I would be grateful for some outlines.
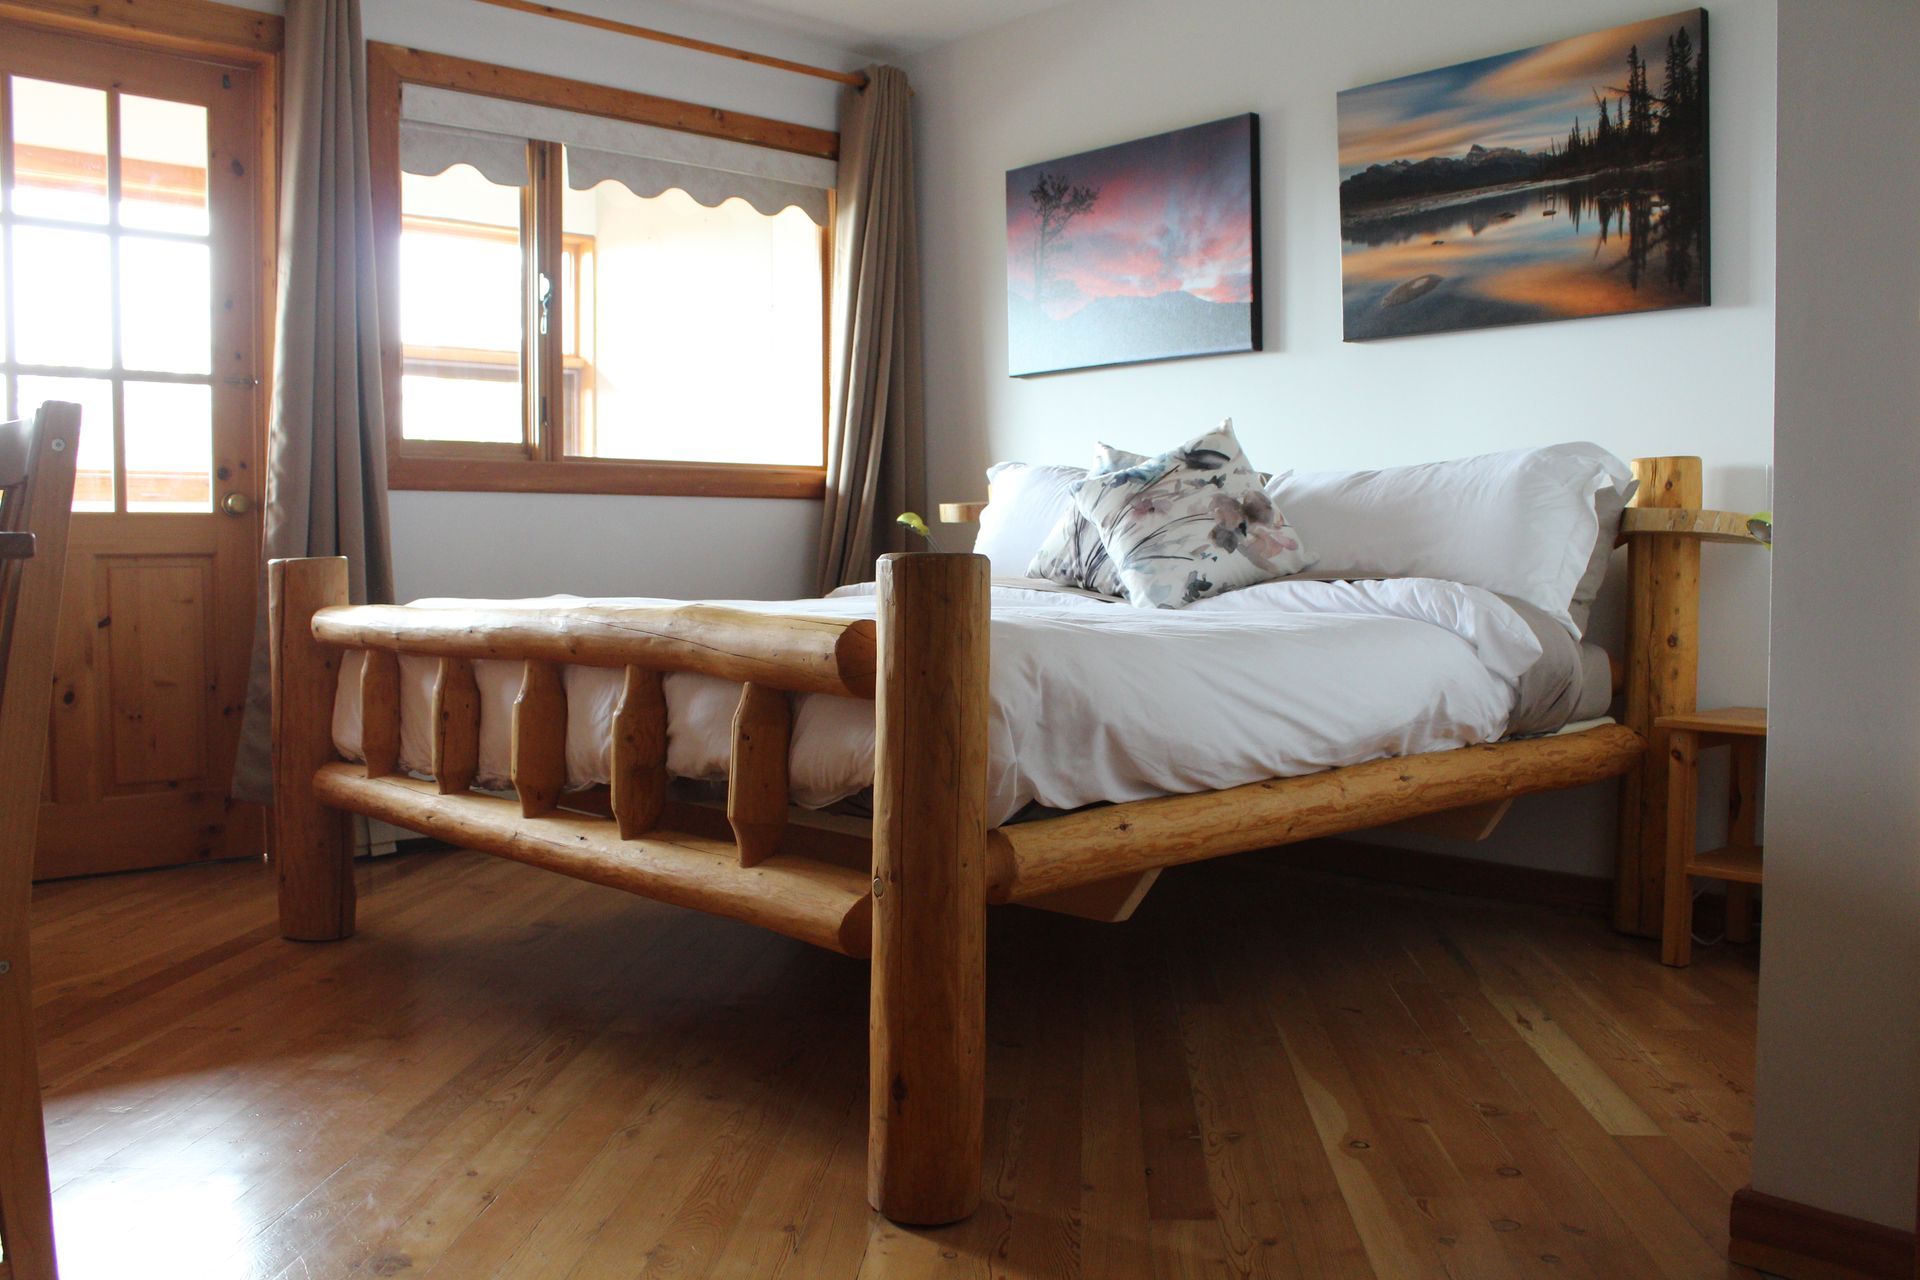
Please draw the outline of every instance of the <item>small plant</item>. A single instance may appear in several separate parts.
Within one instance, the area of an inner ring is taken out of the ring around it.
[[[908,511],[902,513],[897,517],[896,522],[922,537],[931,551],[938,549],[930,529],[924,519],[916,512]]]

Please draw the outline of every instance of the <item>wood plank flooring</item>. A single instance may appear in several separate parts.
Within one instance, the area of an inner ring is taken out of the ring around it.
[[[1755,983],[1752,950],[1705,949],[1685,972],[1661,967],[1653,943],[1616,937],[1597,919],[1305,873],[1263,857],[1171,870],[1131,924],[1111,927],[1011,908],[991,913],[987,1202],[972,1221],[936,1232],[898,1229],[868,1212],[864,1199],[866,973],[862,965],[760,932],[474,854],[414,854],[361,866],[361,935],[345,944],[291,944],[275,936],[270,871],[237,863],[42,886],[35,901],[36,975],[63,1274],[66,1280],[623,1277],[1013,1277],[1166,1280],[1176,1277],[1750,1278],[1724,1261],[1728,1195],[1748,1180]]]

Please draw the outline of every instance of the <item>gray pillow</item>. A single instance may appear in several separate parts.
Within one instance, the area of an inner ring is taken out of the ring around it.
[[[1520,598],[1502,595],[1502,599],[1523,619],[1540,643],[1543,654],[1520,677],[1507,732],[1514,737],[1551,733],[1574,721],[1604,715],[1612,699],[1610,674],[1605,652],[1576,640],[1556,618]]]
[[[1062,516],[1036,552],[1028,568],[1028,577],[1046,579],[1065,586],[1083,588],[1105,596],[1124,597],[1125,589],[1097,530],[1069,499]],[[1133,466],[1146,461],[1147,457],[1104,444],[1099,445],[1091,474],[1098,474]]]

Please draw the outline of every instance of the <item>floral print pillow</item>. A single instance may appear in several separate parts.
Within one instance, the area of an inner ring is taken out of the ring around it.
[[[1048,579],[1062,585],[1081,588],[1117,598],[1126,595],[1115,564],[1110,559],[1096,529],[1071,502],[1035,555],[1027,571],[1029,577]],[[1104,444],[1100,444],[1090,474],[1096,475],[1147,462],[1147,457]]]
[[[1075,507],[1095,528],[1131,603],[1137,607],[1181,608],[1194,601],[1304,570],[1314,562],[1264,490],[1259,475],[1248,462],[1227,419],[1220,427],[1160,456],[1102,473],[1093,473],[1071,490]]]

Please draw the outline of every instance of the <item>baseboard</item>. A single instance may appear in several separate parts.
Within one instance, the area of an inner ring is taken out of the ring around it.
[[[1877,1224],[1746,1188],[1733,1195],[1729,1221],[1730,1260],[1793,1280],[1916,1280],[1915,1232]]]
[[[1613,885],[1610,879],[1488,861],[1348,839],[1323,839],[1282,847],[1260,855],[1320,871],[1492,899],[1524,902],[1587,914],[1610,914],[1613,906]]]

